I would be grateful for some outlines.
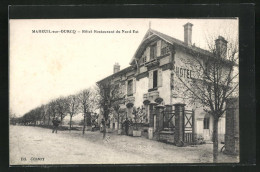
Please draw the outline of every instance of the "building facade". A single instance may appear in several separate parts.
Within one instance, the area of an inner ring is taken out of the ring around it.
[[[189,111],[192,116],[192,120],[188,118],[184,118],[184,125],[191,123],[192,132],[197,138],[202,137],[206,140],[212,140],[213,128],[213,120],[212,116],[204,111],[203,108],[199,107],[195,104],[191,105],[184,100],[180,95],[178,91],[178,79],[177,75],[184,80],[190,81],[195,77],[193,66],[188,65],[184,62],[193,58],[193,52],[199,53],[203,56],[211,56],[210,52],[199,48],[192,45],[192,23],[188,23],[184,25],[184,42],[159,32],[152,29],[148,30],[136,51],[134,56],[130,61],[130,66],[120,71],[119,63],[114,65],[114,74],[111,75],[98,82],[109,82],[112,84],[119,84],[125,100],[121,105],[122,113],[124,113],[123,118],[127,117],[134,120],[133,109],[135,108],[142,109],[142,115],[138,122],[145,124],[151,128],[155,132],[164,128],[176,127],[174,112],[176,107],[175,105],[182,104],[187,112]],[[224,141],[225,127],[225,114],[220,119],[218,128],[219,136],[219,140]],[[216,41],[216,46],[226,47],[227,43],[223,37],[219,37]],[[117,129],[117,125],[118,119],[111,115],[110,121],[111,127]],[[168,114],[166,111],[168,108]],[[122,121],[123,119],[118,120]]]

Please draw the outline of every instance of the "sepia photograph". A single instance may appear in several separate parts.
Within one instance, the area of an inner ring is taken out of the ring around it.
[[[71,164],[167,164],[190,163],[194,164],[207,163],[240,163],[239,89],[239,17],[234,18],[135,18],[63,19],[9,19],[9,165],[48,165]]]

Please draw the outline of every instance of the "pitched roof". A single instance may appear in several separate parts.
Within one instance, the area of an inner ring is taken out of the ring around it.
[[[122,73],[127,72],[131,70],[132,70],[132,66],[129,66],[121,70],[106,77],[96,82],[99,83],[108,79],[114,76],[120,75]]]
[[[151,36],[150,33],[159,37],[169,43],[173,45],[176,45],[184,47],[202,54],[204,55],[211,56],[212,54],[212,53],[208,51],[195,46],[190,46],[185,43],[182,41],[165,34],[162,33],[152,29],[148,29],[148,30],[145,35],[142,41],[136,51],[130,62],[131,65],[134,62],[135,58],[135,57],[138,53],[144,49],[144,44],[146,44],[148,39]],[[131,70],[131,66],[130,66],[121,70],[116,73],[110,75],[103,79],[97,82],[101,82],[113,76],[115,76],[123,72],[125,72]]]
[[[209,56],[213,55],[212,54],[212,53],[208,51],[192,45],[192,46],[187,45],[187,44],[182,41],[165,34],[162,33],[152,29],[149,29],[145,35],[145,36],[141,43],[136,51],[135,55],[133,57],[130,62],[130,64],[132,64],[134,59],[135,59],[135,57],[142,48],[143,48],[142,45],[147,39],[148,37],[146,36],[150,34],[148,33],[151,33],[159,37],[169,43],[173,45],[176,45],[181,46],[185,48],[187,48],[196,52],[199,53]]]

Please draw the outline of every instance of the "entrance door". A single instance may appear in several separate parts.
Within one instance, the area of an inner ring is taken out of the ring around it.
[[[205,117],[204,119],[203,126],[203,134],[204,140],[210,140],[210,131],[209,127],[210,123],[210,118],[209,117]]]

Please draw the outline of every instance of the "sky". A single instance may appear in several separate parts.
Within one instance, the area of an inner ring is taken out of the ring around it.
[[[192,31],[192,43],[201,48],[207,49],[207,39],[209,35],[216,37],[220,35],[229,37],[229,39],[235,39],[238,35],[238,19],[154,19],[150,18],[148,19],[30,19],[26,20],[16,19],[9,20],[9,50],[10,54],[9,59],[9,104],[11,112],[16,114],[16,116],[21,116],[32,109],[42,104],[46,104],[52,99],[77,93],[82,90],[94,86],[96,82],[113,73],[113,66],[117,61],[122,69],[128,66],[149,27],[149,21],[151,24],[151,28],[158,31],[183,41],[184,39],[184,30],[183,25],[189,22],[193,24]],[[69,30],[75,30],[76,34],[70,33],[32,33],[32,30],[48,30],[52,31]],[[115,33],[94,33],[94,30],[111,31]],[[82,30],[92,31],[92,33],[82,33]],[[125,31],[131,31],[131,33],[122,32]],[[120,30],[120,34],[115,32]],[[134,34],[133,30],[137,31]]]

